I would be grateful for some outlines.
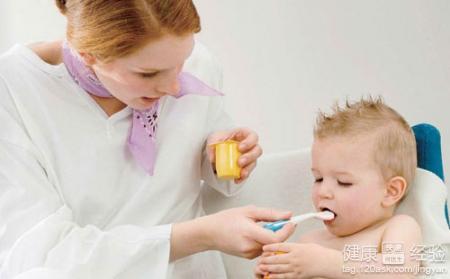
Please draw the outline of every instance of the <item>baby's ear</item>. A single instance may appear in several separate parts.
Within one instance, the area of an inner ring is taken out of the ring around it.
[[[382,204],[384,207],[389,207],[394,205],[400,201],[405,194],[407,187],[407,183],[405,179],[400,176],[396,176],[388,180],[386,184],[385,195],[383,199]]]

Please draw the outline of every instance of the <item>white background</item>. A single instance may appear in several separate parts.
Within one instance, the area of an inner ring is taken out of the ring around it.
[[[347,98],[355,99],[367,94],[382,95],[388,104],[395,108],[412,124],[426,122],[434,124],[441,129],[446,177],[450,178],[450,0],[349,0],[341,1],[309,0],[195,0],[202,19],[203,30],[199,37],[219,59],[224,69],[224,90],[227,96],[227,108],[238,124],[251,127],[259,133],[262,145],[266,153],[290,150],[310,145],[312,141],[312,129],[315,115],[319,108],[326,109],[335,101]],[[26,1],[0,0],[0,52],[4,51],[17,42],[23,43],[61,38],[64,34],[65,22],[51,0],[32,0]]]

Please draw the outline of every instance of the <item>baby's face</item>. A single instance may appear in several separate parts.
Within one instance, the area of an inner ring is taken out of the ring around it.
[[[314,205],[318,211],[328,209],[335,213],[335,220],[324,222],[328,230],[333,234],[339,236],[351,235],[383,219],[386,215],[386,209],[382,207],[381,203],[385,193],[386,185],[380,170],[375,164],[372,151],[374,144],[370,136],[351,137],[339,137],[338,136],[314,141],[312,149],[312,170],[315,180],[312,193]]]

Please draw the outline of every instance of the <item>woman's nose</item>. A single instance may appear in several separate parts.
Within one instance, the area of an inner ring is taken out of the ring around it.
[[[180,84],[178,78],[178,76],[181,70],[181,67],[176,67],[163,81],[162,79],[160,83],[157,88],[157,89],[160,93],[173,96],[177,96],[179,94],[180,88]]]
[[[180,89],[180,85],[178,80],[177,77],[174,77],[169,80],[162,83],[157,87],[157,91],[164,95],[177,96],[179,93]]]

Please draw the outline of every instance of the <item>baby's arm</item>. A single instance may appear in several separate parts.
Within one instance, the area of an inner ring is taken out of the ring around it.
[[[319,270],[323,269],[323,265],[327,264],[327,259],[322,257],[329,254],[325,252],[329,249],[320,245],[325,234],[324,228],[303,233],[300,237],[297,242],[289,243],[279,243],[265,246],[264,251],[259,260],[254,270],[255,278],[261,279],[262,278],[311,278],[318,279]]]
[[[412,268],[420,266],[420,262],[414,259],[411,255],[411,250],[417,245],[422,245],[422,236],[421,229],[419,225],[414,218],[407,215],[397,215],[392,217],[387,226],[382,237],[382,245],[397,244],[402,244],[403,246],[402,252],[404,255],[404,267]],[[408,278],[414,278],[412,275]]]
[[[389,220],[382,236],[380,246],[384,244],[402,244],[403,246],[404,258],[405,260],[403,265],[394,265],[397,267],[402,267],[409,268],[412,270],[420,265],[420,262],[414,260],[410,254],[411,249],[416,245],[421,244],[422,240],[421,230],[417,222],[412,217],[405,215],[396,215]],[[342,252],[336,251],[341,255],[335,254],[334,257],[330,256],[327,258],[332,259],[333,262],[327,265],[327,269],[324,277],[329,278],[375,278],[379,279],[386,278],[417,278],[413,273],[387,273],[363,272],[368,263],[360,262],[344,262]],[[383,265],[382,253],[377,253],[376,261],[370,264],[373,268],[382,269],[388,267],[392,267],[392,265]],[[344,265],[349,268],[353,268],[357,271],[356,275],[352,275],[349,273],[342,273]]]
[[[269,252],[282,251],[286,254],[276,255],[272,255],[268,254],[260,259],[257,269],[260,273],[271,272],[271,278],[286,278],[282,276],[290,276],[294,278],[300,278],[317,277],[341,279],[352,278],[375,278],[379,279],[384,278],[415,278],[414,274],[364,272],[368,263],[359,261],[351,262],[344,262],[343,251],[326,248],[316,243],[320,243],[320,232],[312,232],[302,236],[299,240],[300,243],[281,243],[268,245],[264,246],[264,251]],[[401,267],[415,267],[421,263],[415,261],[410,257],[409,252],[414,246],[421,243],[421,231],[419,226],[413,218],[405,215],[399,215],[393,217],[389,220],[381,237],[381,244],[403,244],[405,255],[405,263]],[[383,265],[381,253],[377,253],[375,262],[368,264],[374,268],[381,269],[387,266]],[[348,272],[344,272],[344,266],[349,270],[356,270],[355,274]]]

